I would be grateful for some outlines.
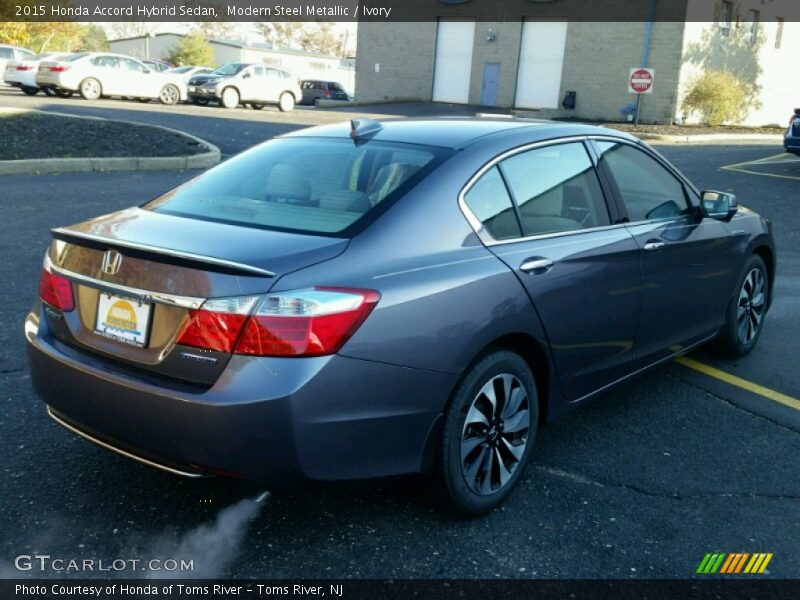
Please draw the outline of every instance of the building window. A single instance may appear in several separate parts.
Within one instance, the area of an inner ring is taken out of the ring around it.
[[[733,2],[728,0],[723,0],[720,15],[719,27],[720,35],[727,38],[730,34],[733,16]]]
[[[775,48],[780,50],[782,43],[782,39],[784,24],[784,19],[780,17],[776,18],[777,24],[777,29],[775,43]]]
[[[749,43],[754,46],[758,40],[758,33],[760,21],[760,11],[755,10],[751,10],[750,13],[749,36]]]

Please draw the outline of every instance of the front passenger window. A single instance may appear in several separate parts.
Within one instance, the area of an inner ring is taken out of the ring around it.
[[[630,145],[616,142],[597,141],[594,142],[603,163],[610,172],[621,197],[628,217],[631,222],[636,222],[675,217],[687,214],[689,210],[682,183],[656,160],[644,152]]]

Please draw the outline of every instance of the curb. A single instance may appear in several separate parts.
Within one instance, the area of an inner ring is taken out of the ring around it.
[[[0,175],[29,175],[89,172],[122,172],[203,169],[214,166],[221,161],[221,153],[218,147],[203,139],[179,130],[159,125],[144,124],[125,120],[79,115],[66,115],[58,112],[0,108],[0,112],[9,113],[23,113],[34,112],[58,117],[110,121],[163,130],[192,140],[208,148],[207,152],[185,156],[149,157],[113,157],[107,158],[97,157],[30,159],[0,161]]]
[[[623,130],[617,130],[613,128],[607,128],[626,133],[645,141],[658,141],[678,143],[692,143],[733,141],[745,143],[749,141],[766,141],[779,143],[783,141],[784,137],[779,134],[706,134],[684,135],[675,135],[648,133],[640,133]]]

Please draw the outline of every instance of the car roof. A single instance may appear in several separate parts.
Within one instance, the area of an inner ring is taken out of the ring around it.
[[[388,119],[376,121],[381,125],[379,130],[364,134],[363,139],[444,147],[455,149],[461,149],[490,136],[495,139],[505,134],[509,135],[524,129],[528,130],[531,142],[569,136],[598,135],[617,137],[623,139],[636,140],[633,136],[619,131],[598,126],[575,123],[516,118],[484,117],[455,117]],[[308,128],[288,133],[281,137],[325,137],[350,138],[351,122],[343,122],[334,124]]]

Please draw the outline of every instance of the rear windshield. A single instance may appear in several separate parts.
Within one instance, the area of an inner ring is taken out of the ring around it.
[[[312,138],[284,138],[268,142],[224,163],[198,178],[146,204],[143,208],[175,215],[255,227],[331,235],[347,235],[347,230],[358,221],[378,212],[403,195],[451,154],[450,150],[424,146],[371,141],[358,143],[344,139]]]
[[[221,66],[214,70],[213,74],[217,75],[226,76],[230,76],[238,74],[238,73],[249,65],[242,63],[228,63]]]

